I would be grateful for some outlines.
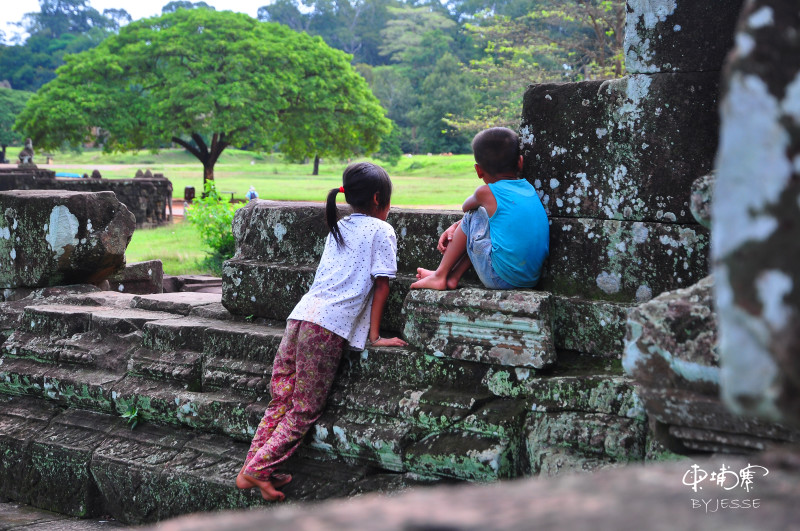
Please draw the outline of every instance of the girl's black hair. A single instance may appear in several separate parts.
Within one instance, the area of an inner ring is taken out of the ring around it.
[[[374,207],[372,198],[378,193],[378,202],[377,209],[383,209],[390,203],[392,188],[392,184],[389,176],[385,170],[379,166],[368,162],[352,163],[343,171],[343,185],[346,202],[357,212],[370,213]],[[338,225],[338,210],[336,204],[336,196],[339,192],[338,187],[329,191],[326,204],[326,223],[338,246],[344,245],[344,240]]]

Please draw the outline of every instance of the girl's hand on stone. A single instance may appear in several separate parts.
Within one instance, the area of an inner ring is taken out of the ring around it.
[[[379,337],[374,341],[369,341],[368,346],[382,347],[406,346],[407,342],[397,337],[391,338],[383,338]]]

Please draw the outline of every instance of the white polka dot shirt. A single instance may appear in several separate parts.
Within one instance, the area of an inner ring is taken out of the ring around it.
[[[346,339],[352,349],[363,349],[369,333],[374,278],[379,276],[395,278],[397,270],[397,243],[395,231],[390,224],[373,217],[356,213],[341,219],[338,224],[346,245],[339,247],[329,233],[312,286],[296,306],[288,318],[313,322]]]

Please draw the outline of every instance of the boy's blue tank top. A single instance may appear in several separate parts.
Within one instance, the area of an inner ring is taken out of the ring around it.
[[[549,221],[535,188],[525,179],[504,180],[488,184],[497,202],[497,208],[493,216],[489,217],[490,235],[492,243],[492,266],[496,273],[505,281],[517,287],[534,287],[539,280],[543,264],[549,253]]]

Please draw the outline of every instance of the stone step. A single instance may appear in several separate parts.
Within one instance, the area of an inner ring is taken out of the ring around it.
[[[147,323],[143,330],[143,345],[150,348],[167,352],[177,349],[193,350],[211,356],[245,360],[271,364],[282,337],[285,323],[281,322],[256,324],[218,320],[191,316],[179,319],[160,320]]]
[[[99,507],[126,522],[149,521],[180,510],[169,496],[155,500],[149,488],[168,488],[190,497],[203,490],[208,507],[233,507],[242,502],[238,492],[224,490],[217,480],[175,475],[162,467],[157,475],[149,460],[161,454],[164,437],[179,433],[182,440],[214,440],[217,447],[241,447],[250,441],[268,403],[272,359],[283,332],[283,323],[234,319],[214,300],[150,299],[141,307],[116,307],[123,299],[107,304],[94,293],[83,304],[79,297],[49,307],[43,300],[15,309],[29,325],[9,335],[0,358],[0,400],[28,400],[49,410],[89,411],[106,421],[89,422],[77,431],[111,424],[110,430],[83,437],[76,435],[74,441],[117,440],[125,448],[136,447],[130,457],[116,446],[62,450],[92,457],[90,466],[101,462],[108,468],[93,468],[77,482],[87,486],[78,494],[65,497],[81,503],[58,501],[60,511],[87,514]],[[606,466],[622,459],[619,455],[583,445],[584,432],[565,429],[571,420],[596,415],[619,427],[619,437],[633,437],[644,424],[629,382],[622,377],[619,359],[559,349],[557,363],[540,369],[435,355],[412,348],[371,348],[346,352],[325,411],[303,448],[299,469],[309,483],[288,487],[313,497],[311,484],[331,496],[339,492],[330,478],[315,472],[322,466],[343,466],[348,472],[348,492],[366,491],[384,486],[413,484],[412,479],[489,481],[519,475],[531,470],[556,470],[550,462],[571,462],[573,467]],[[529,291],[485,294],[512,321],[529,313],[522,301],[537,302],[548,294]],[[107,508],[108,502],[130,494],[143,503]],[[132,433],[124,425],[122,414],[135,410],[139,424]],[[119,485],[112,482],[130,468],[132,479]],[[163,433],[155,440],[140,441],[140,433]],[[170,455],[165,463],[180,468],[179,455]],[[46,452],[62,455],[52,440]],[[100,492],[102,502],[99,506],[88,493]],[[225,467],[236,469],[240,455]],[[142,300],[128,296],[128,305]],[[633,444],[629,455],[637,455]]]
[[[233,481],[242,464],[248,448],[246,443],[233,442],[227,437],[178,428],[144,423],[132,430],[118,417],[91,411],[59,408],[53,402],[17,397],[0,397],[0,452],[5,457],[0,462],[0,491],[19,502],[64,514],[85,518],[109,514],[121,522],[132,525],[159,521],[186,513],[263,506],[264,502],[256,490],[241,491],[235,488]],[[285,464],[294,474],[294,481],[283,490],[292,498],[320,499],[386,488],[390,485],[399,488],[417,483],[400,475],[375,474],[362,466],[353,466],[342,463],[323,463],[303,455],[296,455]]]

